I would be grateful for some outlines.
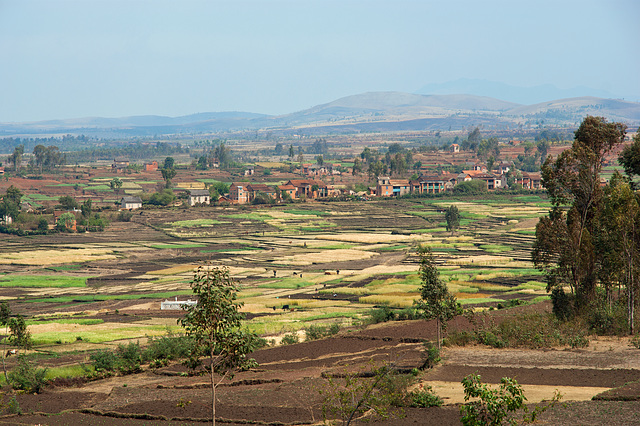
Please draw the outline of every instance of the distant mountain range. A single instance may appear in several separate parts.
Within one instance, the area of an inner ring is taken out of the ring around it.
[[[500,128],[541,122],[545,125],[576,126],[587,115],[603,116],[610,120],[624,122],[633,131],[640,125],[640,103],[595,97],[575,97],[526,105],[485,96],[458,94],[413,94],[398,92],[372,92],[342,98],[335,101],[290,114],[275,116],[242,112],[202,113],[178,117],[150,116],[140,116],[117,118],[88,118],[19,123],[0,123],[0,136],[30,136],[60,134],[81,134],[106,138],[144,137],[157,135],[218,133],[225,135],[249,131],[268,131],[286,134],[322,134],[377,131],[460,129],[478,125]]]
[[[528,87],[523,87],[510,85],[498,82],[478,79],[458,79],[458,80],[441,83],[428,84],[424,86],[415,93],[420,94],[436,94],[443,95],[464,93],[479,96],[488,96],[520,104],[527,105],[542,103],[551,99],[564,99],[578,97],[591,96],[609,99],[617,97],[612,94],[604,90],[600,90],[582,86],[566,89],[560,89],[550,84]]]

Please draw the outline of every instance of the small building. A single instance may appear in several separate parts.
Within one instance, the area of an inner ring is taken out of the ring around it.
[[[144,171],[146,172],[150,172],[157,171],[159,167],[158,162],[154,160],[153,162],[147,163],[144,164]]]
[[[248,198],[249,202],[253,201],[259,193],[265,194],[267,196],[272,199],[275,199],[276,195],[275,189],[265,184],[250,183],[252,184],[247,185]]]
[[[291,199],[295,199],[296,197],[296,187],[292,185],[281,185],[277,188],[280,190],[280,197],[283,199],[287,197],[283,194],[288,194],[289,198]]]
[[[250,167],[245,170],[244,171],[244,176],[253,176],[255,174],[255,170],[254,167]]]
[[[298,180],[290,180],[284,184],[286,186],[290,185],[296,188],[295,199],[298,199],[303,197],[313,199],[328,196],[328,190],[327,185],[323,182],[318,180],[308,179],[302,179]]]
[[[459,144],[452,144],[451,147],[451,152],[456,153],[458,153],[460,151],[460,147]]]
[[[0,176],[3,176],[5,174],[5,170],[4,166],[0,166]]]
[[[185,301],[179,301],[177,296],[174,301],[166,300],[161,303],[161,310],[182,310],[188,308],[188,307],[197,305],[197,301],[192,301],[194,300],[189,299]]]
[[[406,179],[392,179],[389,177],[378,177],[378,183],[376,187],[376,195],[384,197],[401,196],[407,194],[411,191],[411,187],[410,182]]]
[[[210,194],[208,190],[197,189],[193,189],[189,191],[188,199],[190,207],[196,204],[210,205]]]
[[[116,172],[117,173],[123,172],[130,165],[129,160],[123,157],[117,157],[116,159],[115,157],[112,166],[112,171]]]
[[[120,205],[121,203],[121,209],[126,209],[131,210],[138,209],[142,208],[142,201],[140,197],[138,196],[126,196],[121,199]]]
[[[418,179],[410,182],[411,192],[420,193],[438,193],[446,191],[446,183],[449,181],[446,177],[434,175],[421,175]]]
[[[246,188],[246,184],[242,183],[232,183],[230,187],[229,197],[233,203],[241,204],[245,204],[249,202],[248,194],[249,194]]]

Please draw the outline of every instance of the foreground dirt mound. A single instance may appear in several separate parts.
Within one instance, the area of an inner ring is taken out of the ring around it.
[[[626,402],[614,401],[620,406],[614,411],[604,412],[615,402],[607,401],[570,402],[573,398],[586,399],[600,393],[599,399],[637,399],[640,394],[637,384],[602,393],[605,390],[640,380],[640,369],[637,362],[639,351],[624,344],[600,339],[587,350],[574,350],[567,348],[540,350],[496,349],[480,346],[445,348],[442,365],[421,375],[420,380],[437,390],[441,389],[447,405],[425,409],[405,408],[402,418],[393,417],[377,423],[393,425],[420,424],[454,425],[460,422],[459,406],[455,404],[463,401],[460,380],[469,373],[480,374],[484,383],[498,383],[502,377],[513,377],[523,384],[531,402],[551,397],[555,388],[561,388],[567,401],[544,415],[545,424],[571,424],[571,412],[580,416],[580,424],[601,424],[607,418],[611,424],[635,424],[625,422],[635,418],[632,410],[640,408],[637,401]],[[327,385],[326,376],[342,374],[346,371],[366,372],[377,366],[388,362],[406,371],[419,367],[424,359],[422,340],[435,338],[435,323],[423,321],[409,321],[374,325],[362,330],[345,330],[339,335],[327,339],[264,349],[253,354],[260,365],[257,369],[237,374],[232,380],[224,381],[217,394],[217,416],[230,424],[273,424],[286,425],[318,423],[322,421],[322,391]],[[210,418],[210,391],[207,377],[186,377],[187,370],[178,363],[156,371],[80,384],[72,388],[53,388],[40,395],[20,395],[17,399],[24,414],[17,417],[5,417],[2,424],[36,424],[47,425],[90,424],[129,425],[152,424],[201,424]],[[470,329],[471,325],[465,318],[456,318],[450,325],[450,330]],[[48,417],[35,413],[61,413]]]

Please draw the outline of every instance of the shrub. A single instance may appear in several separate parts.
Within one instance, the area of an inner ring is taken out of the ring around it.
[[[334,335],[338,333],[340,329],[339,324],[333,324],[329,327],[321,326],[317,326],[311,325],[306,328],[305,329],[306,340],[308,341],[315,340]]]
[[[479,375],[470,374],[462,380],[465,394],[465,402],[472,398],[479,398],[479,400],[464,404],[460,407],[460,411],[463,416],[461,420],[464,426],[501,426],[508,416],[513,415],[520,410],[523,410],[522,423],[533,423],[539,414],[554,406],[562,396],[556,391],[550,403],[544,406],[537,406],[531,413],[525,404],[526,398],[522,388],[515,379],[503,377],[499,389],[492,389],[486,384],[481,383]],[[510,424],[517,424],[516,420],[512,418]]]
[[[379,323],[384,322],[391,321],[395,320],[396,316],[392,309],[387,306],[376,308],[371,310],[370,313],[372,323]]]
[[[142,360],[141,357],[141,349],[138,343],[131,342],[126,345],[121,344],[117,346],[116,352],[120,358],[117,367],[120,372],[124,374],[129,374],[141,371],[140,364]]]
[[[18,363],[14,370],[8,373],[9,382],[15,390],[23,390],[28,393],[40,393],[47,382],[45,378],[44,379],[47,369],[45,368],[37,368],[22,354],[18,359]]]
[[[95,370],[95,371],[100,373],[105,372],[111,372],[115,371],[118,360],[116,354],[109,350],[101,350],[90,355],[90,359]]]
[[[18,414],[18,415],[22,414],[22,411],[18,402],[15,396],[16,395],[13,395],[8,402],[6,410],[8,414]]]
[[[439,396],[434,393],[431,386],[427,386],[426,389],[421,383],[418,390],[414,390],[408,394],[410,407],[428,408],[426,407],[443,406],[443,400]]]
[[[145,362],[162,359],[171,360],[189,357],[194,348],[194,343],[192,338],[185,336],[178,336],[171,334],[168,335],[156,338],[151,337],[147,348],[141,352],[141,360]]]
[[[424,342],[425,354],[425,360],[422,366],[421,365],[421,369],[430,369],[436,366],[441,360],[440,354],[440,350],[437,345],[435,345],[431,342]]]
[[[299,338],[297,334],[288,333],[283,336],[282,341],[281,339],[282,344],[287,345],[295,344],[299,342]]]

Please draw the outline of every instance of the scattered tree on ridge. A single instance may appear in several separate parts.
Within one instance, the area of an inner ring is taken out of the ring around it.
[[[228,268],[213,268],[200,266],[194,276],[191,287],[198,300],[196,305],[188,307],[185,316],[177,321],[185,328],[187,334],[195,338],[198,351],[191,356],[197,360],[201,355],[209,358],[209,364],[204,366],[205,370],[209,372],[212,394],[212,421],[215,426],[216,389],[225,377],[233,375],[234,371],[250,368],[257,365],[255,361],[246,356],[252,351],[254,335],[248,333],[240,328],[245,315],[240,312],[241,302],[236,302],[238,286],[231,277]],[[215,379],[216,372],[222,376],[216,384]]]
[[[447,231],[449,231],[453,234],[460,226],[460,214],[458,209],[456,205],[451,205],[446,209],[445,213],[445,217],[447,225],[446,224]]]
[[[421,298],[414,302],[416,307],[421,313],[422,317],[428,320],[432,319],[436,319],[437,329],[438,349],[440,349],[441,341],[441,331],[446,328],[447,322],[457,314],[461,312],[461,308],[457,302],[456,298],[449,292],[445,283],[440,279],[431,250],[425,246],[420,246],[417,252],[420,258],[420,267],[419,272],[422,283],[420,290]]]

